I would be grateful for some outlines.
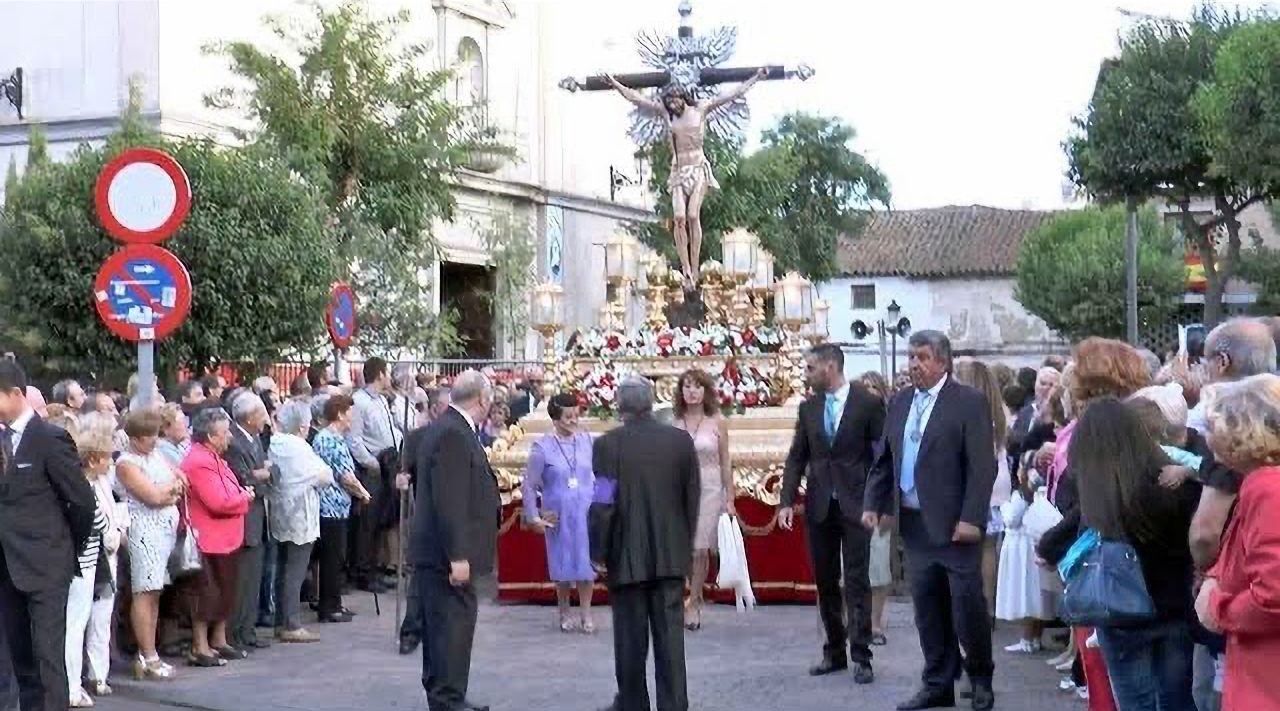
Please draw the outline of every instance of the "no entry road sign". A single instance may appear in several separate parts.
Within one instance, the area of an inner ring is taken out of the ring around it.
[[[346,349],[351,345],[356,329],[356,301],[354,291],[349,285],[341,283],[334,286],[326,309],[325,317],[332,343],[337,349]]]
[[[115,239],[128,244],[155,244],[166,240],[176,232],[189,213],[191,205],[191,187],[184,170],[171,156],[159,150],[148,148],[133,148],[125,151],[108,163],[100,173],[96,182],[94,195],[96,212],[101,224]]]
[[[99,316],[113,334],[130,341],[152,341],[166,337],[184,322],[190,310],[192,290],[190,277],[184,265],[171,252],[153,245],[132,245],[119,250],[105,261],[97,276],[94,286],[94,299]]]

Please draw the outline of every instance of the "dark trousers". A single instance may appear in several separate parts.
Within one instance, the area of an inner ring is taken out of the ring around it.
[[[990,619],[981,576],[982,544],[936,546],[930,541],[920,512],[903,507],[900,519],[900,530],[906,554],[906,571],[915,612],[915,621],[925,662],[922,678],[925,688],[935,691],[951,690],[960,673],[962,663],[960,645],[964,647],[963,663],[972,683],[989,684],[994,671]]]
[[[243,547],[239,553],[235,612],[228,625],[228,634],[233,645],[253,645],[257,640],[256,624],[258,620],[259,604],[265,549],[264,543],[259,541],[250,546]]]
[[[447,573],[436,570],[419,570],[415,577],[425,624],[424,641],[422,645],[423,663],[422,679],[430,711],[452,711],[465,708],[478,606],[474,583],[456,587],[449,583]]]
[[[406,603],[405,616],[401,624],[400,631],[400,639],[422,640],[424,631],[423,608],[421,602],[421,595],[417,583],[418,574],[413,570],[411,565],[406,564],[408,579],[406,585]]]
[[[646,676],[650,634],[652,633],[658,711],[687,711],[688,707],[682,610],[684,583],[683,579],[664,579],[632,585],[610,586],[609,591],[613,622],[616,679],[618,687],[616,706],[619,711],[648,711],[650,707]]]
[[[386,493],[383,486],[380,472],[361,468],[358,478],[369,493],[372,499],[366,504],[353,503],[352,518],[355,527],[354,538],[353,579],[360,584],[369,584],[379,579],[379,568],[378,564],[379,550],[380,518],[379,513],[383,504],[382,500]]]
[[[319,544],[319,577],[318,606],[320,616],[332,615],[342,609],[341,587],[342,583],[342,570],[347,548],[347,535],[348,519],[322,518],[320,523],[321,533]]]
[[[0,623],[0,711],[20,711],[20,696],[18,684],[16,680],[8,646],[7,637],[4,632],[4,625]]]
[[[299,545],[292,543],[279,543],[278,548],[279,564],[276,577],[276,596],[277,602],[274,620],[275,627],[294,632],[302,627],[301,614],[301,589],[310,561],[312,544]]]
[[[827,518],[819,523],[808,521],[807,536],[818,596],[819,613],[826,633],[824,656],[835,660],[845,659],[845,642],[849,642],[849,655],[853,662],[869,664],[872,658],[870,647],[871,635],[871,592],[868,573],[870,534],[858,521],[846,519],[842,514],[839,502],[832,500]],[[843,570],[840,569],[843,549]],[[842,596],[841,585],[842,576],[844,587]]]
[[[1115,701],[1119,709],[1159,709],[1163,711],[1196,711],[1197,707],[1192,694],[1192,677],[1194,645],[1187,620],[1173,620],[1127,628],[1098,628],[1097,631]]]
[[[278,585],[277,580],[278,565],[281,558],[280,545],[268,535],[264,551],[262,575],[259,594],[259,605],[257,622],[263,627],[271,626],[277,618],[276,593]]]
[[[70,702],[65,656],[67,604],[70,582],[41,591],[20,591],[12,584],[2,548],[0,550],[0,620],[3,624],[7,650],[17,684],[21,707],[25,711],[66,711]]]

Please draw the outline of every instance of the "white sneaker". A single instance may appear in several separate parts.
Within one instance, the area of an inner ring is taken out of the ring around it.
[[[92,708],[96,705],[93,700],[83,688],[78,688],[71,695],[70,708]]]
[[[1070,692],[1075,691],[1077,688],[1076,684],[1072,681],[1070,677],[1064,677],[1060,682],[1058,687],[1061,691]]]
[[[1087,687],[1081,686],[1076,689],[1076,695],[1082,700],[1087,701],[1089,698],[1089,693]]]
[[[1040,641],[1023,639],[1016,643],[1005,647],[1005,651],[1010,653],[1031,654],[1041,652],[1041,646]]]

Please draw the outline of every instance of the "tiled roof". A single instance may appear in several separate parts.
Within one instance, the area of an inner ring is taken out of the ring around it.
[[[844,276],[894,276],[924,278],[1006,276],[1014,274],[1021,244],[1030,231],[1055,213],[1048,211],[1010,210],[974,205],[884,212],[875,214],[859,238],[841,238],[837,253],[839,269]]]

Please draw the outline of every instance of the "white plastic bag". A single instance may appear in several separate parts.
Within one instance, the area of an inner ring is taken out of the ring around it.
[[[1036,492],[1034,500],[1023,516],[1022,523],[1023,529],[1032,539],[1037,541],[1048,531],[1059,523],[1064,516],[1049,502],[1045,489],[1041,488]]]
[[[735,520],[727,514],[721,514],[718,524],[719,569],[717,579],[717,586],[723,589],[731,589],[735,591],[736,606],[739,611],[754,608],[755,599],[751,584],[743,540],[740,529]]]

